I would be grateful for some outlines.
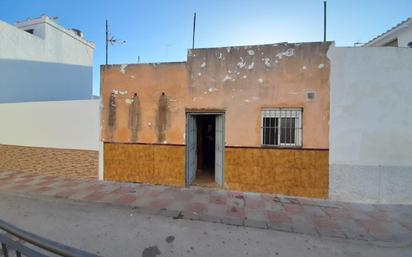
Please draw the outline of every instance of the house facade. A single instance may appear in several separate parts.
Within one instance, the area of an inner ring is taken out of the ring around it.
[[[330,67],[327,53],[331,43],[289,43],[264,45],[200,49],[191,49],[188,53],[187,62],[169,63],[117,65],[101,66],[101,139],[104,144],[104,179],[111,180],[183,186],[196,184],[226,188],[232,190],[251,191],[324,198],[328,198],[329,71]]]
[[[92,99],[92,72],[94,43],[87,41],[79,30],[62,28],[54,19],[47,16],[42,16],[38,18],[17,22],[15,26],[0,21],[0,75],[1,79],[0,84],[0,103],[7,103],[41,101],[78,100]]]

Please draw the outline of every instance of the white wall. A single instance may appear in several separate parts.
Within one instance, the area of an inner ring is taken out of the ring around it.
[[[100,128],[99,124],[100,106],[100,100],[79,100],[77,101],[32,102],[22,103],[0,104],[0,144],[20,145],[25,146],[44,147],[74,149],[99,150],[99,137]]]
[[[408,47],[408,45],[411,41],[412,43],[412,25],[410,25],[410,27],[398,36],[398,46],[401,47]]]
[[[38,24],[21,28],[21,29],[7,23],[0,21],[0,59],[24,60],[65,64],[87,66],[91,67],[93,64],[93,58],[94,44],[76,36],[62,27],[47,18],[40,20]],[[45,31],[45,39],[26,32],[23,30],[31,27],[41,28]]]
[[[71,100],[92,99],[92,69],[94,45],[81,38],[74,35],[47,18],[40,18],[40,23],[35,25],[36,28],[44,30],[44,39],[28,33],[23,30],[16,27],[0,21],[0,93],[0,103],[36,101]]]
[[[337,48],[331,47],[328,53],[331,62],[330,93],[331,97],[330,116],[330,198],[338,200],[375,202],[412,203],[412,60],[412,49],[404,48],[376,48],[372,47],[350,48]]]

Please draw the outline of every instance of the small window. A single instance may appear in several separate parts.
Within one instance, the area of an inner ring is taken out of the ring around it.
[[[34,29],[28,29],[24,31],[28,32],[26,33],[34,34]]]
[[[293,109],[276,108],[272,109],[263,109],[261,112],[262,121],[261,119],[262,129],[262,145],[267,146],[301,146],[302,144],[301,136],[302,132],[302,109]]]

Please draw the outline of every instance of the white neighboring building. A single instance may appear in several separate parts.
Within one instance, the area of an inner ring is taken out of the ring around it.
[[[92,98],[92,75],[94,43],[84,39],[82,33],[77,30],[66,29],[59,25],[51,18],[46,15],[35,19],[17,22],[15,27],[0,20],[0,103],[36,101],[81,100]]]
[[[412,203],[412,101],[412,49],[397,47],[331,47],[328,52],[331,70],[330,77],[330,97],[329,172],[329,195],[331,199],[336,200],[381,203]]]
[[[394,27],[366,43],[364,46],[373,47],[389,46],[396,47],[412,47],[412,18],[408,18]]]

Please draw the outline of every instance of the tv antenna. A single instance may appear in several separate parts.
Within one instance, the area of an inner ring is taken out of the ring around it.
[[[116,44],[123,44],[127,42],[124,40],[117,39],[112,36],[110,36],[109,28],[108,24],[108,20],[106,19],[106,53],[106,65],[108,65],[108,55],[109,43],[112,47],[113,46]]]

